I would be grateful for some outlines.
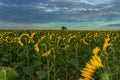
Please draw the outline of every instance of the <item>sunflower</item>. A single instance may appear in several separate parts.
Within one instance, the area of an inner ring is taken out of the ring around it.
[[[39,46],[39,44],[37,43],[33,46],[35,47],[35,51],[38,52],[40,51]]]
[[[77,38],[74,34],[73,36],[70,36],[68,40],[69,44],[70,43],[72,39],[76,39]]]
[[[51,50],[50,48],[49,50],[43,53],[42,55],[43,57],[47,57],[49,54],[50,56]]]
[[[106,55],[108,55],[107,49],[109,45],[112,45],[109,43],[110,39],[108,35],[107,36],[107,37],[104,42],[103,46],[103,50]]]
[[[50,36],[49,34],[49,38],[52,43],[54,43],[56,41],[54,40],[55,34],[51,34]]]
[[[42,36],[40,40],[43,41],[46,37],[47,36]]]
[[[30,38],[31,42],[35,43],[33,42],[36,42],[34,40],[34,36],[38,33],[34,32],[32,33],[31,34]]]
[[[25,33],[21,34],[18,38],[18,43],[22,46],[24,46],[24,43],[22,41],[22,37],[27,36],[25,37],[29,37],[27,38],[29,39],[27,43],[30,43],[30,39],[29,38],[30,38],[29,34]]]
[[[92,51],[93,55],[97,55],[100,50],[100,48],[98,47],[94,48]]]
[[[40,50],[39,47],[40,39],[38,39],[38,42],[34,45],[36,53],[37,52],[41,51]]]
[[[100,57],[97,55],[100,49],[97,47],[93,49],[93,55],[89,62],[87,62],[85,68],[84,67],[82,71],[81,69],[81,76],[84,78],[79,78],[79,80],[91,80],[92,78],[92,76],[96,69],[101,68],[99,67],[103,67]]]
[[[16,42],[14,39],[15,36],[16,38],[16,34],[13,32],[8,32],[6,38],[5,36],[5,41],[8,43],[12,43]]]
[[[2,42],[2,36],[4,35],[0,34],[0,42]]]
[[[82,40],[84,44],[88,45],[90,43],[86,42],[86,38],[88,37],[89,33],[87,34],[86,35]]]

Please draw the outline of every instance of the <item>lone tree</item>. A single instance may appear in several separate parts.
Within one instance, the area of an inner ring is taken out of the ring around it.
[[[63,30],[67,30],[67,27],[66,26],[62,26],[61,29]]]

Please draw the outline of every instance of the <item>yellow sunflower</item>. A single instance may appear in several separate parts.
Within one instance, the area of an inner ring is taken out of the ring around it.
[[[87,62],[85,68],[84,67],[82,71],[81,69],[81,76],[84,78],[79,78],[79,80],[91,80],[92,78],[92,76],[96,69],[101,68],[99,67],[103,67],[102,62],[99,56],[97,55],[100,49],[97,47],[93,49],[93,55],[89,62]]]

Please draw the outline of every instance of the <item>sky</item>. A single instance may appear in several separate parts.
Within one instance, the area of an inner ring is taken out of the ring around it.
[[[16,30],[23,29],[48,30],[57,30],[61,29],[62,26],[66,26],[68,30],[120,30],[120,0],[0,0],[0,29],[11,29]]]

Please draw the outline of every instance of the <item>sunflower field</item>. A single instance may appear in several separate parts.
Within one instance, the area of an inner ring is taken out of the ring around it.
[[[120,31],[86,31],[54,30],[1,30],[0,33],[0,80],[120,80]]]

